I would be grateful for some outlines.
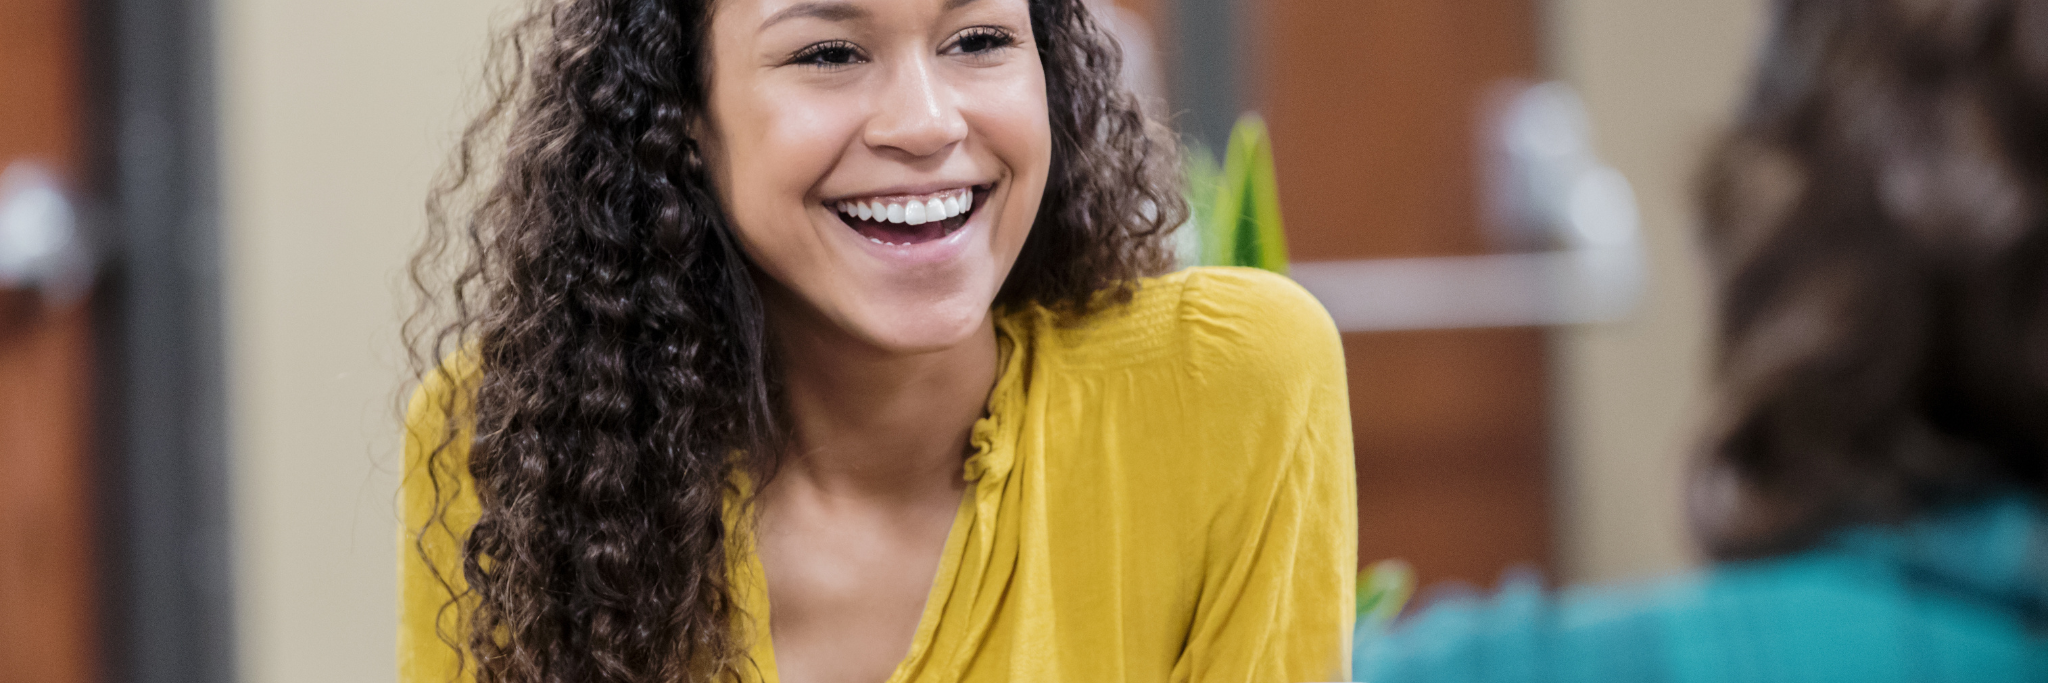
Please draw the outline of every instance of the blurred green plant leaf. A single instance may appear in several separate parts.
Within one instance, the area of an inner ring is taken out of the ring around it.
[[[1415,575],[1411,566],[1399,559],[1377,561],[1361,571],[1357,585],[1357,629],[1384,632],[1406,605],[1415,590]]]
[[[1234,126],[1221,168],[1207,192],[1201,189],[1208,180],[1195,174],[1195,167],[1208,158],[1205,153],[1193,155],[1189,178],[1199,236],[1202,264],[1255,267],[1286,274],[1288,261],[1270,138],[1263,120],[1255,114],[1245,114]]]

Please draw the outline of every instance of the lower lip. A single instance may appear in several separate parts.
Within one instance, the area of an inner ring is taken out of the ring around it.
[[[938,263],[950,260],[964,252],[972,234],[981,230],[988,220],[985,215],[994,197],[990,193],[998,188],[992,185],[985,190],[977,189],[976,194],[987,198],[978,200],[980,206],[971,213],[967,222],[949,234],[937,239],[909,245],[895,245],[873,242],[844,222],[837,211],[830,211],[835,221],[839,223],[843,237],[878,258],[891,263],[910,266]]]

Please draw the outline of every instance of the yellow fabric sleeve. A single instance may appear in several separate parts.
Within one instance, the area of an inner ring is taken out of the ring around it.
[[[457,646],[466,635],[466,615],[456,599],[466,588],[460,561],[462,541],[478,518],[479,510],[467,470],[468,445],[474,436],[467,419],[469,391],[475,372],[472,364],[458,357],[427,378],[409,401],[404,437],[405,466],[401,493],[401,531],[399,535],[400,610],[398,657],[400,683],[466,683],[473,680],[473,664],[465,663]],[[448,432],[450,416],[458,420],[456,432]]]
[[[1218,330],[1206,336],[1228,340],[1211,354],[1197,354],[1193,362],[1212,368],[1236,368],[1230,376],[1216,378],[1214,386],[1245,399],[1288,404],[1300,419],[1285,426],[1293,433],[1263,433],[1272,442],[1263,452],[1282,456],[1249,470],[1240,498],[1228,507],[1238,513],[1212,532],[1210,567],[1183,659],[1175,666],[1173,681],[1348,681],[1357,565],[1356,479],[1341,337],[1322,306],[1295,283],[1266,272],[1243,269],[1207,269],[1189,284],[1199,315]],[[1236,403],[1225,396],[1207,399],[1222,406]],[[1261,462],[1269,459],[1257,451],[1246,454]]]

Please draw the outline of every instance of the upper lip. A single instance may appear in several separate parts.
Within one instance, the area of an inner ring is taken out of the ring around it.
[[[898,185],[855,193],[850,193],[824,199],[824,203],[829,204],[837,202],[876,197],[907,196],[924,195],[949,190],[972,187],[978,188],[990,184],[995,181],[957,180],[959,181],[934,181],[922,183]]]

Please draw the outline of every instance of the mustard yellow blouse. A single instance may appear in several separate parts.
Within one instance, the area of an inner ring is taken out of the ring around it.
[[[958,511],[911,647],[888,682],[1348,681],[1356,556],[1355,485],[1344,367],[1338,334],[1320,304],[1284,277],[1250,269],[1197,268],[1145,281],[1132,302],[1063,328],[1043,309],[1022,310],[998,318],[1004,365],[962,469],[974,485]],[[404,683],[438,683],[456,678],[456,654],[436,633],[459,633],[463,625],[427,562],[460,583],[457,536],[475,522],[476,504],[465,473],[438,500],[421,467],[443,424],[434,406],[452,389],[431,381],[415,398],[408,422],[401,575],[400,679]],[[744,551],[735,572],[758,683],[778,681],[759,557]],[[436,503],[450,505],[449,525],[419,532]]]

